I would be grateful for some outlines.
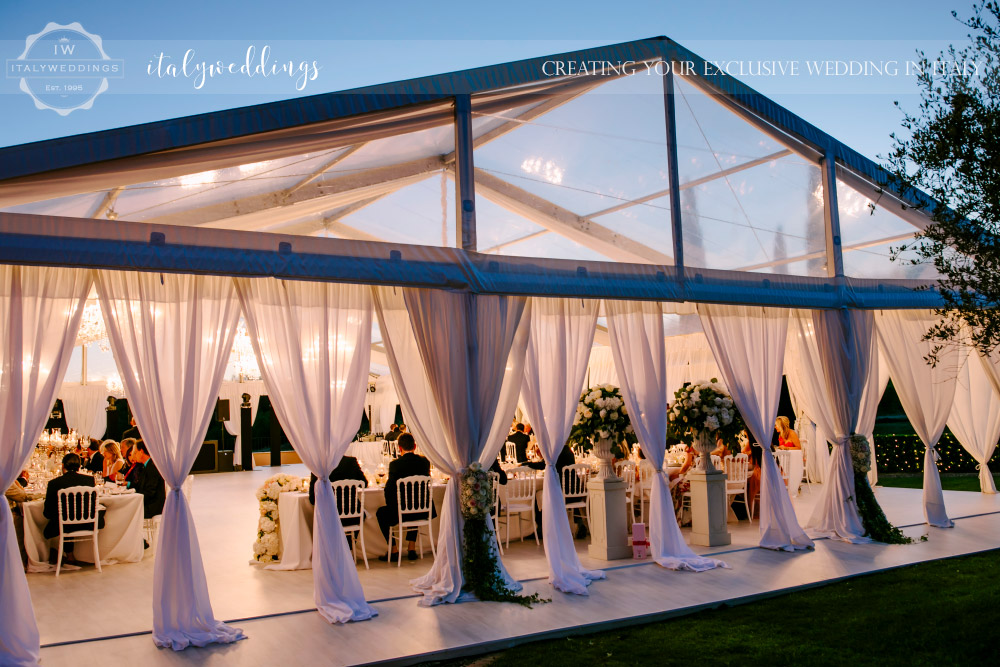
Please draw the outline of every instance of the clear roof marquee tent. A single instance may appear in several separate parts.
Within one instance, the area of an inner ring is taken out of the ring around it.
[[[478,292],[753,304],[795,307],[926,308],[939,304],[933,290],[918,290],[936,278],[932,268],[888,261],[889,247],[908,239],[928,221],[920,206],[935,206],[919,192],[890,192],[880,167],[667,38],[660,37],[559,55],[0,149],[0,262],[279,277],[435,287]],[[559,76],[555,63],[590,63],[585,72]]]

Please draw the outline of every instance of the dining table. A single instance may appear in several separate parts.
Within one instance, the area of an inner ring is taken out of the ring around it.
[[[133,490],[117,489],[100,489],[98,501],[104,511],[104,527],[98,531],[98,547],[102,566],[119,563],[140,562],[144,555],[143,532],[143,496]],[[49,552],[58,546],[58,538],[45,538],[44,530],[49,520],[44,517],[44,497],[23,503],[24,545],[28,560],[27,572],[32,573],[54,571],[56,566],[49,564]],[[92,540],[75,542],[73,554],[77,561],[92,563],[95,559]]]

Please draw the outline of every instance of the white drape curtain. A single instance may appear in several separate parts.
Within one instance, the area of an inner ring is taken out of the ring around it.
[[[105,433],[107,425],[107,397],[109,393],[104,385],[63,384],[58,393],[58,398],[62,399],[66,422],[69,427],[90,438],[102,439]]]
[[[810,311],[795,310],[790,315],[789,349],[786,354],[787,370],[790,390],[794,387],[794,394],[803,411],[816,425],[816,444],[810,447],[810,452],[818,458],[817,464],[821,471],[820,479],[825,482],[830,463],[830,451],[826,440],[833,432],[832,422],[833,416],[823,377],[823,372],[815,340],[815,335]]]
[[[1000,434],[1000,397],[994,390],[988,373],[985,367],[990,362],[982,357],[974,347],[970,347],[967,359],[958,376],[954,401],[948,420],[948,426],[959,442],[976,460],[982,493],[997,494],[993,477],[987,465],[995,450]]]
[[[607,384],[619,386],[619,379],[615,365],[613,354],[609,346],[594,346],[590,353],[588,368],[584,381],[584,387],[592,387]]]
[[[93,279],[88,271],[50,267],[25,267],[0,265],[0,485],[5,491],[12,484],[30,456],[46,422],[70,361],[85,302]],[[14,522],[8,503],[3,501],[0,508],[0,665],[37,665],[39,658],[39,635],[29,591],[19,554]]]
[[[770,449],[770,444],[780,396],[788,321],[788,311],[784,309],[725,305],[699,305],[698,310],[709,343],[734,401],[744,419],[751,434],[763,448],[760,515],[761,547],[788,551],[813,547],[813,543],[798,524],[790,498]]]
[[[953,404],[958,373],[965,360],[957,345],[948,345],[939,351],[937,364],[933,367],[924,360],[932,350],[935,342],[922,340],[923,336],[937,320],[927,311],[895,311],[879,311],[877,318],[878,339],[895,389],[909,421],[925,446],[923,501],[927,524],[938,527],[954,527],[945,507],[939,473],[936,465],[937,455],[935,447],[943,432]]]
[[[96,271],[96,285],[111,346],[130,405],[148,450],[167,485],[167,496],[162,515],[154,569],[153,638],[156,645],[180,650],[190,645],[203,646],[212,643],[228,643],[244,638],[243,632],[214,619],[193,518],[181,486],[190,472],[213,412],[236,329],[239,307],[231,278],[174,274]]]
[[[858,417],[857,432],[863,434],[868,439],[871,450],[871,468],[868,474],[869,483],[873,487],[877,484],[878,478],[876,453],[873,433],[877,414],[878,406],[888,384],[889,377],[887,364],[881,358],[881,354],[877,352],[877,344],[876,349],[872,356],[871,370],[863,394],[860,413]]]
[[[236,437],[234,448],[234,463],[239,464],[242,459],[241,455],[244,444],[241,416],[242,395],[245,393],[250,394],[251,416],[251,425],[255,419],[261,395],[265,394],[264,384],[262,380],[241,382],[223,382],[220,388],[220,398],[230,402],[230,420],[223,422],[227,431]],[[247,434],[246,445],[252,448],[252,434]]]
[[[817,534],[855,543],[868,542],[855,499],[853,467],[848,444],[848,437],[857,431],[863,398],[875,358],[874,321],[870,311],[844,310],[812,311],[812,325],[813,335],[806,347],[815,350],[825,401],[829,408],[829,428],[834,443],[830,466],[825,477],[820,497],[808,525]]]
[[[667,479],[663,469],[667,423],[668,380],[665,359],[663,312],[659,302],[604,301],[613,356],[623,398],[628,409],[631,423],[643,452],[655,469],[650,496],[649,538],[651,555],[654,561],[665,568],[699,571],[726,566],[722,561],[697,556],[684,541],[675,517]]]
[[[267,393],[292,446],[312,473],[324,482],[341,460],[360,424],[370,364],[372,311],[370,290],[367,286],[270,279],[234,279]],[[328,482],[316,484],[312,553],[314,600],[321,615],[330,623],[367,620],[378,613],[367,603],[343,531],[335,498]]]
[[[495,458],[502,445],[517,398],[516,389],[522,368],[528,315],[523,298],[466,295],[436,290],[415,290],[376,286],[373,290],[379,324],[393,380],[406,419],[420,449],[434,465],[450,476],[440,519],[435,562],[428,574],[410,582],[414,589],[423,594],[421,606],[462,600],[461,546],[463,525],[460,508],[458,475],[473,461],[488,463]],[[510,577],[498,557],[501,576],[512,590],[521,590],[521,585]]]
[[[592,580],[605,578],[604,572],[585,570],[580,563],[571,532],[559,477],[554,465],[569,435],[580,396],[574,390],[582,385],[593,340],[598,311],[598,302],[578,299],[531,298],[531,324],[525,359],[523,382],[521,393],[525,410],[536,436],[539,449],[545,462],[542,513],[544,548],[549,567],[549,582],[559,591],[587,596],[587,587]]]

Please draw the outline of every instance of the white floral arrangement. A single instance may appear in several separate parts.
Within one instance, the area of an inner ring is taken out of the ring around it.
[[[617,447],[623,440],[633,445],[636,440],[627,410],[618,387],[610,384],[606,384],[587,389],[581,394],[568,442],[588,450],[597,438],[610,439]]]
[[[679,439],[685,439],[700,432],[707,432],[719,435],[728,440],[735,441],[745,426],[742,419],[731,398],[715,377],[708,381],[699,381],[685,385],[674,393],[674,401],[668,408],[668,436]]]
[[[260,517],[258,523],[257,538],[253,545],[254,560],[267,563],[279,560],[280,544],[278,532],[279,521],[278,512],[278,499],[280,494],[286,492],[299,492],[308,491],[309,478],[301,478],[283,473],[279,473],[266,480],[256,493],[260,506]]]
[[[472,462],[461,477],[461,503],[463,519],[484,519],[492,510],[492,483],[488,473],[479,462]]]
[[[871,468],[871,449],[868,440],[864,435],[858,434],[852,434],[849,439],[849,449],[853,468],[856,473],[867,474]]]

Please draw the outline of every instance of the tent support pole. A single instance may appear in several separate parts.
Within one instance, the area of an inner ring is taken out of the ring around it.
[[[672,67],[668,66],[663,77],[666,132],[666,146],[668,157],[669,192],[670,204],[670,218],[672,227],[673,253],[674,263],[678,270],[677,275],[679,279],[683,280],[684,269],[683,238],[677,144],[674,87]]]
[[[467,94],[455,96],[455,151],[456,163],[455,167],[456,183],[456,246],[467,251],[475,251],[477,246],[475,204],[475,181],[473,157],[474,146],[472,129],[471,96]]]
[[[844,271],[841,236],[837,195],[835,157],[832,150],[828,150],[823,159],[822,167],[823,171],[824,211],[826,234],[826,251],[828,273],[829,277],[844,278]]]

